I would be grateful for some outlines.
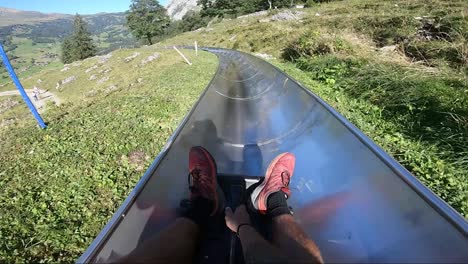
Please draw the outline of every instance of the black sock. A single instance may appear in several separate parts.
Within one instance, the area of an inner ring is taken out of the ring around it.
[[[206,224],[210,217],[214,205],[213,201],[202,197],[192,200],[185,200],[181,201],[181,206],[182,212],[179,214],[183,217],[185,217],[191,220],[197,224],[202,227]]]
[[[273,217],[274,217],[285,214],[292,214],[292,212],[287,203],[287,195],[283,191],[279,191],[274,193],[273,193],[268,197],[267,202],[267,215]]]

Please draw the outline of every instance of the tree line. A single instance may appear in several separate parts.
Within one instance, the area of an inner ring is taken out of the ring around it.
[[[226,17],[231,18],[246,14],[268,9],[289,7],[295,4],[298,1],[290,0],[214,0],[216,1],[208,0],[199,0],[198,3],[202,8],[201,12],[200,12],[202,16],[219,17]]]
[[[132,0],[129,11],[127,11],[127,26],[136,38],[143,41],[147,44],[151,44],[164,38],[172,36],[183,32],[190,31],[206,26],[214,17],[223,18],[234,18],[238,16],[268,9],[289,7],[299,3],[305,3],[308,1],[295,0],[198,0],[198,4],[201,8],[200,12],[190,11],[179,21],[171,21],[164,7],[156,0]],[[319,2],[324,0],[308,0],[315,2]]]
[[[299,3],[319,2],[324,0],[307,0],[303,1],[297,0],[198,0],[198,4],[201,8],[199,12],[192,11],[188,12],[180,21],[172,21],[167,14],[167,10],[156,0],[132,0],[129,9],[126,13],[126,25],[135,37],[143,43],[151,45],[156,42],[168,37],[176,35],[183,32],[190,31],[206,26],[214,18],[234,18],[238,16],[268,9],[289,7]],[[62,54],[61,58],[64,63],[69,63],[76,60],[81,60],[96,55],[96,47],[87,28],[86,22],[77,14],[74,23],[74,29],[73,34],[64,40],[62,44]]]

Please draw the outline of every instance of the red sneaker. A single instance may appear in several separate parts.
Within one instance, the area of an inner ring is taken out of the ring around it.
[[[279,155],[271,162],[268,168],[263,182],[254,189],[251,195],[251,201],[254,208],[262,214],[266,214],[267,210],[267,202],[268,198],[271,194],[280,191],[286,193],[289,197],[291,192],[289,188],[290,178],[292,177],[295,165],[295,156],[291,153],[286,152]]]
[[[204,148],[200,146],[195,146],[190,149],[189,156],[189,185],[191,193],[190,199],[193,200],[199,197],[202,197],[206,199],[212,200],[214,204],[213,209],[210,216],[213,216],[216,212],[219,204],[217,190],[217,169],[216,164],[214,159],[208,151]]]

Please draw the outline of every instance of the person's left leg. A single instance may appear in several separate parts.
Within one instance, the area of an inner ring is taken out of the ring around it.
[[[190,199],[184,200],[181,204],[183,211],[180,217],[176,219],[174,223],[167,227],[154,237],[149,239],[127,256],[117,262],[142,263],[148,262],[157,263],[191,263],[194,257],[200,235],[204,229],[206,224],[210,222],[211,218],[220,213],[224,207],[224,196],[221,190],[217,188],[217,171],[215,162],[213,158],[206,149],[199,147],[194,147],[190,149],[189,158],[189,177]]]

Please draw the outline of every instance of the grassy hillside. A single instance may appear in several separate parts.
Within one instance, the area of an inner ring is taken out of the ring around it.
[[[91,242],[125,198],[208,83],[217,68],[217,59],[213,54],[201,53],[198,58],[190,51],[185,52],[193,62],[193,66],[187,66],[175,51],[157,51],[152,48],[115,51],[104,63],[105,58],[91,58],[71,65],[67,72],[53,71],[41,72],[28,81],[44,80],[42,88],[49,88],[59,96],[63,103],[60,107],[51,106],[43,116],[50,126],[45,130],[38,130],[22,102],[0,114],[0,119],[17,118],[16,122],[0,129],[0,186],[2,190],[0,214],[0,262],[73,262]],[[54,87],[57,81],[70,76],[76,76],[76,80],[66,85],[57,93]],[[142,66],[141,62],[156,52],[160,53],[160,57]],[[132,60],[124,62],[136,52],[140,54]],[[90,82],[89,78],[93,75],[98,77]],[[4,99],[0,96],[0,109]],[[18,97],[10,99],[20,101]]]
[[[34,11],[25,11],[8,8],[0,7],[0,26],[5,26],[19,24],[33,24],[41,22],[44,22],[57,19],[71,17],[71,15],[63,14],[46,14]]]
[[[22,80],[25,87],[37,86],[55,93],[63,103],[60,107],[50,105],[44,117],[49,124],[48,130],[39,130],[18,97],[0,98],[0,184],[2,190],[0,214],[0,262],[43,262],[74,261],[91,242],[129,192],[206,85],[216,69],[217,61],[213,55],[202,53],[197,59],[192,52],[186,51],[195,64],[190,67],[173,51],[155,49],[160,46],[178,44],[191,45],[195,40],[202,45],[232,48],[254,53],[265,53],[275,57],[270,61],[304,84],[335,108],[464,216],[468,217],[468,139],[467,18],[468,3],[464,1],[421,0],[397,1],[350,0],[326,3],[298,11],[291,20],[274,20],[285,16],[282,9],[265,15],[221,21],[201,30],[182,34],[151,47],[114,51],[111,56],[93,58],[69,65],[30,74]],[[142,67],[141,62],[157,51],[160,57]],[[0,90],[15,89],[10,85],[4,85]],[[68,78],[74,80],[54,88]]]

